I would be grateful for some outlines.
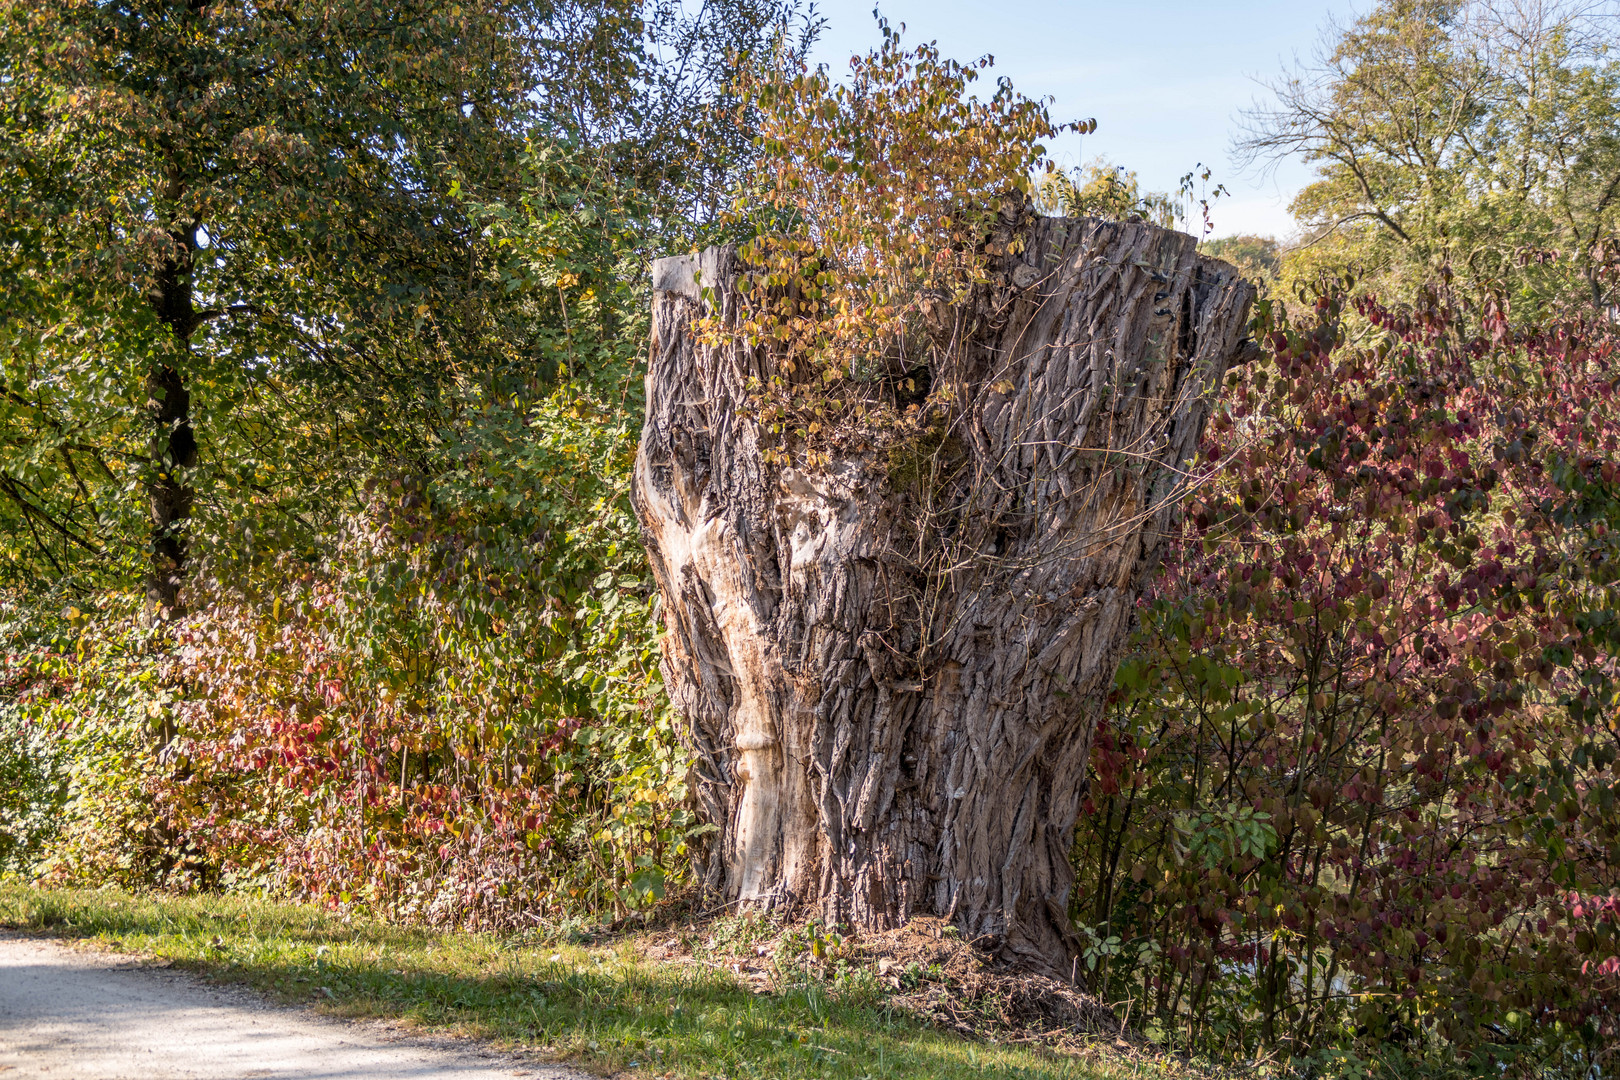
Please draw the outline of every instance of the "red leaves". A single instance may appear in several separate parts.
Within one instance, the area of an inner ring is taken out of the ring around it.
[[[1578,967],[1605,979],[1620,971],[1615,938],[1572,932],[1594,910],[1617,919],[1620,788],[1602,763],[1620,758],[1580,747],[1616,742],[1611,698],[1589,692],[1612,666],[1613,640],[1577,632],[1576,621],[1608,626],[1589,604],[1606,596],[1581,582],[1611,571],[1573,563],[1570,553],[1610,541],[1609,513],[1591,492],[1571,511],[1567,490],[1620,481],[1614,331],[1604,326],[1512,329],[1468,340],[1440,306],[1392,313],[1365,299],[1354,310],[1389,336],[1354,348],[1324,314],[1306,326],[1262,325],[1271,356],[1245,366],[1231,387],[1244,447],[1205,475],[1185,540],[1168,561],[1128,693],[1118,694],[1108,739],[1131,739],[1147,756],[1131,795],[1094,783],[1098,809],[1085,828],[1157,885],[1151,903],[1116,901],[1111,926],[1145,928],[1171,957],[1184,930],[1218,934],[1218,950],[1252,949],[1255,936],[1290,930],[1277,947],[1294,975],[1254,989],[1324,1022],[1334,1008],[1321,981],[1309,998],[1299,972],[1333,970],[1356,986],[1397,981],[1447,1014],[1451,1039],[1490,1038],[1479,1025],[1509,1006],[1584,1024],[1601,1000],[1599,989],[1557,977]],[[1183,873],[1158,840],[1167,824],[1220,806],[1230,791],[1275,814],[1279,838],[1264,860],[1226,863],[1220,885]],[[1143,979],[1185,988],[1197,976],[1181,966]],[[1570,904],[1546,906],[1556,882],[1581,885]],[[1598,724],[1575,724],[1564,702],[1586,702]],[[1233,919],[1230,923],[1190,915],[1216,899]],[[1099,778],[1116,765],[1105,748],[1092,756]]]
[[[1615,975],[1620,974],[1620,957],[1612,956],[1594,965],[1592,961],[1582,962],[1581,973],[1588,976],[1601,975]]]

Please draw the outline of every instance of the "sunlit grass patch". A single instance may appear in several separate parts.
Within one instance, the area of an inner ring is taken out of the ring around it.
[[[586,946],[537,934],[521,937],[409,929],[306,907],[228,896],[153,897],[110,890],[43,890],[13,881],[0,884],[0,926],[81,939],[175,961],[175,965],[347,1017],[386,1018],[544,1050],[547,1057],[576,1060],[594,1070],[647,1077],[860,1080],[947,1080],[972,1077],[1018,1077],[1033,1080],[1107,1080],[1179,1074],[1172,1062],[1089,1060],[1036,1047],[976,1043],[922,1024],[866,995],[855,1001],[813,981],[765,995],[748,989],[719,965],[651,963],[623,942]]]

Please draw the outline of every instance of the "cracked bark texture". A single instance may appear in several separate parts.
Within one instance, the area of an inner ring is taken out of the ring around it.
[[[635,470],[634,500],[662,601],[664,677],[695,759],[690,784],[701,819],[716,826],[699,861],[707,886],[728,901],[809,912],[859,927],[890,928],[914,914],[942,915],[1013,963],[1069,977],[1077,943],[1069,919],[1072,831],[1083,796],[1092,735],[1183,486],[1181,466],[1192,457],[1223,373],[1240,350],[1253,290],[1231,266],[1197,254],[1193,237],[1143,224],[1012,216],[1002,218],[996,286],[937,316],[936,340],[951,340],[926,373],[936,394],[906,444],[838,451],[820,468],[767,466],[745,380],[770,373],[770,354],[736,344],[705,348],[693,331],[710,304],[728,321],[740,305],[735,254],[726,248],[656,262],[647,417]]]

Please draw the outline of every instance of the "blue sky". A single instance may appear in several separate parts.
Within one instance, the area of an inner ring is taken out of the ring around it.
[[[1246,3],[1163,1],[1151,4],[1006,0],[882,0],[881,9],[892,23],[906,23],[906,42],[937,41],[946,55],[965,61],[989,52],[1017,89],[1030,96],[1052,96],[1055,119],[1098,118],[1098,131],[1085,137],[1067,135],[1052,148],[1059,165],[1072,166],[1100,155],[1137,171],[1147,190],[1174,190],[1180,177],[1202,161],[1232,193],[1215,204],[1213,236],[1252,233],[1286,237],[1294,228],[1285,206],[1311,175],[1305,165],[1288,161],[1265,176],[1239,173],[1229,154],[1239,112],[1266,93],[1254,78],[1272,78],[1296,57],[1309,58],[1330,15],[1343,20],[1368,7],[1366,0],[1256,0]],[[829,22],[812,58],[844,73],[850,56],[878,43],[872,0],[822,0],[816,6]]]

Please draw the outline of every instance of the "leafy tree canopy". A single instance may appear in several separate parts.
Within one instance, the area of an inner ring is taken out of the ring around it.
[[[6,395],[0,407],[0,503],[6,572],[16,581],[125,578],[144,569],[150,599],[175,609],[193,532],[258,517],[261,547],[301,546],[340,490],[353,499],[357,463],[432,455],[439,429],[458,414],[461,385],[556,374],[544,344],[569,321],[556,300],[540,299],[489,232],[510,206],[521,219],[560,213],[587,228],[633,211],[638,238],[688,238],[700,223],[691,212],[727,183],[742,145],[720,100],[736,66],[788,42],[794,4],[731,0],[690,16],[677,5],[613,0],[555,5],[516,0],[472,0],[468,3],[72,1],[0,4],[0,240],[10,298],[0,329]],[[549,287],[578,283],[583,248],[554,248]],[[620,270],[616,238],[595,268]]]
[[[1502,301],[1535,305],[1576,298],[1600,307],[1614,302],[1600,269],[1610,259],[1620,203],[1620,63],[1611,52],[1615,26],[1586,7],[1558,3],[1527,5],[1487,0],[1386,0],[1347,26],[1332,26],[1316,59],[1275,82],[1276,105],[1253,112],[1237,149],[1251,163],[1298,155],[1317,166],[1317,179],[1298,196],[1292,208],[1306,228],[1308,247],[1293,263],[1296,278],[1355,271],[1370,287],[1396,298],[1411,298],[1429,280],[1455,280],[1472,296],[1490,293]]]

